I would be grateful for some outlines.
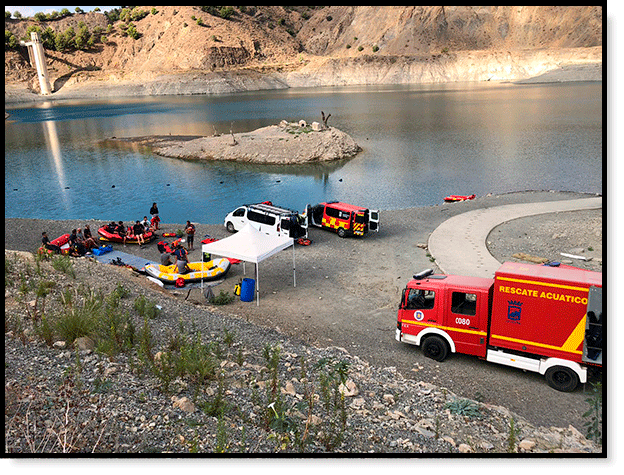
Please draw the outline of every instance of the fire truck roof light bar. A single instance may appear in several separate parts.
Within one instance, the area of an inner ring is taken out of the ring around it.
[[[433,274],[434,273],[433,269],[427,269],[419,273],[413,275],[413,278],[416,280],[421,280]]]

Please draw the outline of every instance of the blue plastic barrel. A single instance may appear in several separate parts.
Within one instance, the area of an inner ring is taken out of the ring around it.
[[[244,278],[241,283],[240,300],[242,301],[249,302],[253,301],[254,296],[255,284],[255,280],[250,278]]]

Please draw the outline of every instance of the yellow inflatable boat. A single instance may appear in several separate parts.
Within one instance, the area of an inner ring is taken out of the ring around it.
[[[205,262],[189,262],[188,265],[192,271],[182,274],[178,274],[176,265],[166,266],[154,264],[149,264],[144,267],[147,274],[167,284],[174,284],[178,278],[182,278],[186,282],[211,281],[225,276],[229,270],[231,265],[230,261],[224,258],[220,258]]]

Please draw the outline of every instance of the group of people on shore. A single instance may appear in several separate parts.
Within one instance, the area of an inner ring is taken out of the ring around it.
[[[147,216],[146,215],[142,221],[136,220],[134,224],[130,224],[126,227],[121,219],[118,223],[113,221],[105,226],[105,229],[112,234],[116,234],[122,238],[123,245],[126,246],[127,239],[136,239],[137,243],[142,247],[145,243],[145,234],[152,233],[158,228],[153,224],[154,218],[151,222],[147,220]]]
[[[179,240],[175,240],[168,249],[159,243],[159,251],[161,252],[160,259],[161,265],[166,266],[176,265],[177,269],[177,273],[182,274],[190,271],[191,270],[188,264],[188,252],[181,244]]]
[[[124,247],[128,238],[135,239],[142,248],[145,243],[144,234],[153,233],[160,228],[160,222],[157,204],[155,201],[150,209],[151,221],[145,215],[143,220],[138,220],[133,224],[126,227],[122,221],[115,222],[113,221],[105,226],[108,232],[119,235],[123,240]],[[176,265],[180,274],[191,270],[188,266],[188,251],[194,250],[195,225],[187,220],[184,230],[188,247],[188,250],[182,246],[179,240],[173,242],[169,252],[159,245],[162,265]],[[87,223],[83,228],[72,229],[69,239],[69,255],[78,257],[90,254],[92,249],[98,246]],[[44,248],[56,253],[61,253],[61,247],[52,243],[44,230],[42,234],[42,244]]]
[[[69,238],[69,255],[76,257],[83,256],[91,252],[92,249],[99,246],[93,237],[90,228],[87,223],[83,229],[79,228],[72,229]],[[55,253],[61,253],[61,247],[52,243],[47,235],[47,231],[42,232],[42,244],[44,248]]]
[[[175,264],[177,268],[177,273],[182,274],[192,271],[188,265],[188,251],[192,251],[194,248],[194,241],[195,227],[188,219],[184,229],[187,239],[188,250],[181,245],[180,240],[173,241],[168,251],[165,245],[159,243],[159,250],[161,253],[160,259],[163,266],[169,266]]]
[[[122,239],[125,248],[127,239],[135,239],[141,248],[145,243],[145,234],[152,233],[159,229],[160,225],[159,210],[155,201],[150,209],[151,220],[148,220],[147,216],[143,216],[143,220],[136,220],[134,224],[130,224],[126,227],[122,221],[117,222],[113,221],[107,225],[105,227],[108,232],[119,235]]]

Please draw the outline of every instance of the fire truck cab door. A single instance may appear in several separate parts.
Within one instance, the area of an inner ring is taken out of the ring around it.
[[[449,310],[445,324],[449,329],[458,352],[483,357],[485,356],[486,348],[487,326],[487,293],[474,290],[469,290],[449,289],[447,296],[449,300],[448,305]]]
[[[404,308],[404,319],[411,320],[411,323],[423,327],[434,325],[438,323],[438,309],[436,306],[436,292],[425,288],[418,287],[408,289]]]
[[[369,210],[369,230],[378,232],[379,230],[379,210]]]

